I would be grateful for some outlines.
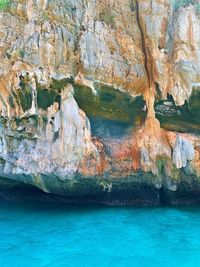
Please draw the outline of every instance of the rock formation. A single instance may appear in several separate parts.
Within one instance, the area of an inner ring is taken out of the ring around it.
[[[63,201],[96,202],[117,205],[148,205],[165,203],[170,204],[200,203],[200,1],[196,0],[139,0],[22,0],[18,1],[12,0],[0,5],[0,164],[0,197],[4,196],[11,190],[13,194],[22,187],[26,191],[28,185],[38,188],[52,196],[63,196]]]

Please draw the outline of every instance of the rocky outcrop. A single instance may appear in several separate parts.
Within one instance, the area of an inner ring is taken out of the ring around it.
[[[1,197],[8,191],[22,190],[24,195],[28,185],[35,187],[49,194],[54,194],[69,202],[74,200],[79,202],[90,201],[114,204],[148,205],[166,203],[199,203],[200,177],[200,116],[200,95],[199,91],[200,77],[200,2],[195,0],[188,1],[166,0],[110,0],[80,0],[76,1],[66,0],[35,0],[19,1],[11,0],[0,6],[0,171]]]

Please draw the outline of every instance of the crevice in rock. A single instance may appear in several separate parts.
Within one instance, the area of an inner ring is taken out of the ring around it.
[[[156,98],[156,100],[158,100],[162,98],[162,91],[161,91],[158,83],[157,82],[153,83],[155,84]]]
[[[153,129],[155,127],[152,125],[157,125],[157,131],[161,130],[160,129],[160,125],[156,121],[154,105],[155,101],[156,93],[156,87],[155,89],[156,84],[155,84],[153,75],[154,59],[152,55],[151,46],[151,42],[150,44],[147,35],[146,37],[145,30],[145,24],[144,26],[141,17],[139,5],[139,1],[137,0],[136,1],[136,16],[141,35],[142,43],[142,49],[144,56],[144,64],[145,66],[148,83],[144,93],[144,98],[146,102],[147,110],[147,119],[149,119],[153,122],[148,125]]]
[[[148,66],[148,57],[146,44],[145,35],[143,31],[142,25],[141,21],[140,16],[139,1],[137,0],[136,1],[136,16],[138,24],[138,26],[140,30],[142,42],[142,50],[144,55],[145,61],[145,68],[148,80],[148,86],[150,89],[151,85],[151,79],[152,81],[151,73]]]
[[[158,194],[161,206],[165,206],[169,204],[169,200],[168,202],[164,187],[163,186],[159,189],[158,190]]]

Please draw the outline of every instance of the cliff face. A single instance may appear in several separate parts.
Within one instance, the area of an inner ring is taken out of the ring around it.
[[[2,188],[14,186],[20,182],[37,187],[47,192],[71,198],[93,199],[97,201],[113,203],[152,204],[164,201],[172,203],[199,202],[200,196],[200,89],[200,1],[156,0],[97,0],[25,0],[13,1],[0,5],[0,143],[0,172]]]

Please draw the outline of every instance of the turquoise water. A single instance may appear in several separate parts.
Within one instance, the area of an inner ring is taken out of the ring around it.
[[[106,266],[157,267],[162,266],[167,267],[200,266],[200,209],[194,208],[146,208],[142,209],[128,208],[113,208],[95,207],[81,208],[49,205],[43,206],[40,205],[0,203],[0,267],[25,266],[31,267],[34,266],[71,266],[75,267],[94,266]]]

